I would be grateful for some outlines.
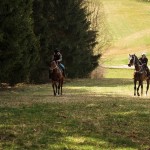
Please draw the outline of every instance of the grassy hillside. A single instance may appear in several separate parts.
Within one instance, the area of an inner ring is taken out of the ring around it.
[[[104,6],[104,8],[108,25],[109,30],[113,38],[112,45],[112,47],[107,50],[104,54],[103,58],[105,66],[106,65],[123,65],[127,63],[128,55],[130,53],[136,53],[139,57],[142,52],[146,52],[147,53],[149,58],[150,58],[150,3],[142,2],[140,2],[136,0],[101,0]],[[98,0],[94,0],[97,4],[101,1]]]

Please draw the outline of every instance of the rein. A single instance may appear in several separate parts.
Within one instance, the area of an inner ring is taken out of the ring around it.
[[[137,57],[134,55],[133,63],[135,67],[138,66],[139,68],[140,64],[140,63]]]

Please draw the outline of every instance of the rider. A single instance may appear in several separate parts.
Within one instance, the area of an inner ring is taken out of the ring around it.
[[[142,55],[140,59],[139,58],[141,65],[143,64],[146,64],[146,66],[148,62],[148,58],[147,58],[145,53],[142,53]]]
[[[148,58],[146,57],[146,53],[142,53],[142,55],[140,59],[139,60],[141,65],[145,65],[146,67],[147,77],[149,77],[150,79],[150,72],[148,66],[147,67],[148,62]]]
[[[55,49],[54,52],[52,59],[52,60],[56,62],[61,70],[62,70],[63,74],[64,78],[65,76],[65,68],[63,64],[61,63],[62,61],[62,55],[59,50],[60,49]]]

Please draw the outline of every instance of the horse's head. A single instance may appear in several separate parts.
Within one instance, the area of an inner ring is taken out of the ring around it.
[[[55,70],[53,69],[57,68],[57,65],[55,61],[51,61],[50,64],[50,70]]]
[[[135,58],[135,54],[131,55],[129,53],[129,61],[128,66],[130,67],[134,65]]]

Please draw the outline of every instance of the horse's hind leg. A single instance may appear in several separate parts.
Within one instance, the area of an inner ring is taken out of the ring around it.
[[[54,83],[52,84],[54,96],[56,96],[55,87]]]
[[[147,95],[149,88],[149,80],[147,80],[147,84],[146,95]]]
[[[62,85],[61,83],[60,89],[61,91],[60,92],[62,96]]]
[[[58,88],[58,96],[60,93],[60,83],[59,81]]]
[[[139,91],[140,85],[141,87],[141,82],[139,80],[139,84],[137,90],[137,95],[140,96]]]
[[[62,91],[63,81],[62,79],[60,86],[61,90],[61,94],[62,96]]]
[[[135,79],[134,81],[134,96],[136,96],[136,85],[137,81]]]
[[[143,82],[141,82],[141,97],[143,94]]]
[[[58,93],[58,87],[56,82],[55,87],[55,95],[59,94]]]

